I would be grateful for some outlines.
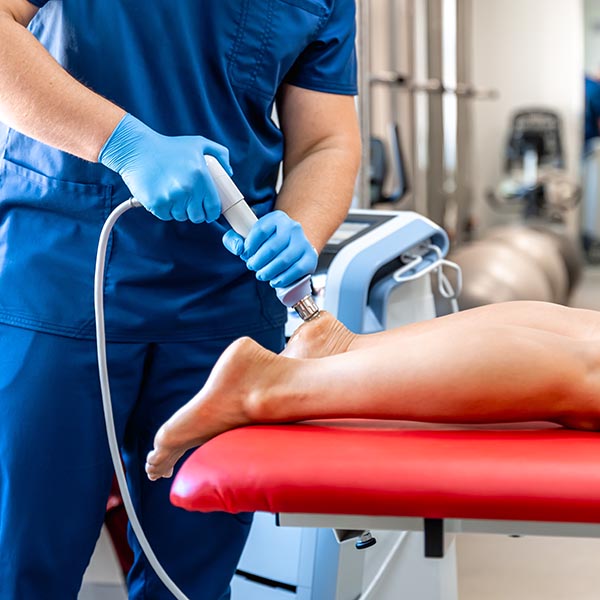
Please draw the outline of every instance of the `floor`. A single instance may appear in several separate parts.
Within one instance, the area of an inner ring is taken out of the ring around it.
[[[457,538],[457,546],[460,600],[600,600],[600,540],[584,540],[580,539],[528,537],[517,538],[482,535],[462,535]]]
[[[127,600],[127,596],[124,590],[121,570],[113,551],[111,540],[104,528],[97,543],[94,555],[84,577],[82,588],[77,600]]]

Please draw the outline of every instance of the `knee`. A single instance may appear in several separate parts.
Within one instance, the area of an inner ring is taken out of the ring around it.
[[[561,423],[568,427],[587,430],[600,430],[600,347],[596,342],[587,341],[581,342],[578,354],[579,362],[579,368],[575,370],[576,376],[571,377],[571,384],[567,389],[567,409]]]

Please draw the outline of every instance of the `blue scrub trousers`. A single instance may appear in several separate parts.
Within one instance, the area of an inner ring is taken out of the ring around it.
[[[8,600],[75,600],[102,524],[113,471],[106,440],[97,371],[95,343],[0,324],[0,598]],[[177,584],[192,600],[223,600],[229,598],[229,583],[244,545],[251,522],[250,514],[235,515],[190,513],[174,507],[169,502],[170,479],[151,483],[144,474],[144,462],[158,427],[200,389],[216,359],[232,339],[214,339],[197,342],[173,343],[110,343],[107,350],[115,417],[133,499],[144,529],[160,561]],[[148,565],[136,542],[131,539],[136,559],[129,579],[131,600],[159,600],[172,598]],[[284,346],[283,328],[274,328],[253,336],[259,343],[277,352]]]

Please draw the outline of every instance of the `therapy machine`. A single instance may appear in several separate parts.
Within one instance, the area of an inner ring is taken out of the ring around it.
[[[456,295],[447,287],[448,281],[441,269],[445,266],[456,267],[444,259],[450,245],[445,231],[426,218],[412,212],[361,210],[351,210],[345,220],[330,239],[321,253],[313,279],[313,298],[317,306],[335,315],[347,328],[356,333],[370,333],[434,317],[436,312],[429,274],[435,270],[440,274],[441,292],[450,302]],[[288,337],[302,321],[290,310],[286,331]]]

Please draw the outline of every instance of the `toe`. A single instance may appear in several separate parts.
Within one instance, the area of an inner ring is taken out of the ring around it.
[[[184,452],[180,451],[173,452],[160,448],[156,448],[149,452],[146,459],[145,470],[150,480],[154,481],[160,478],[168,478],[172,477],[174,471],[174,467],[178,460],[183,456]]]
[[[145,469],[149,479],[153,481],[161,477],[164,477],[170,470],[172,473],[172,467],[167,463],[168,455],[167,455],[159,449],[155,448],[147,455]]]

